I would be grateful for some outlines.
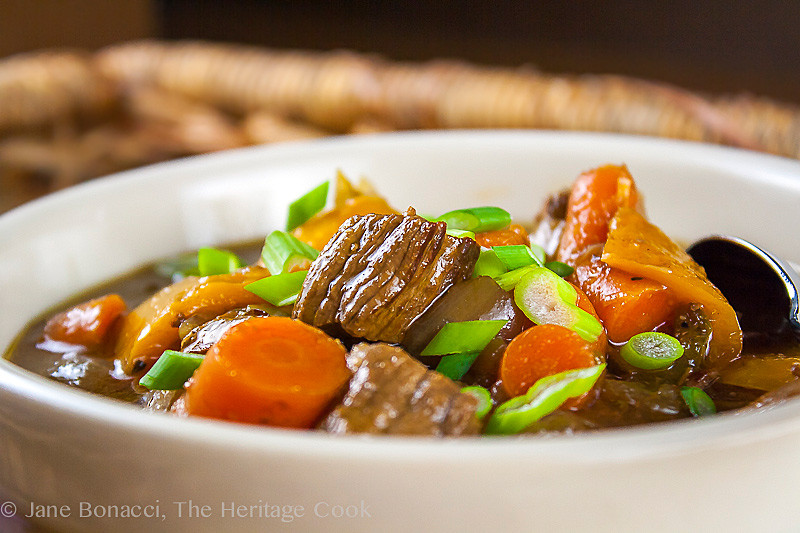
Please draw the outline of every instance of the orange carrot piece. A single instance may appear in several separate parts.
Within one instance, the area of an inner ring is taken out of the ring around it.
[[[524,227],[518,224],[511,224],[507,229],[482,232],[475,235],[476,242],[481,246],[487,248],[494,246],[517,245],[530,245],[528,234]]]
[[[44,335],[46,339],[93,348],[101,347],[107,343],[117,319],[126,311],[127,307],[123,299],[118,294],[111,294],[85,302],[50,318],[44,328]]]
[[[231,328],[208,352],[203,362],[190,380],[185,397],[185,409],[187,414],[254,424],[262,424],[292,428],[311,428],[351,376],[345,361],[346,351],[342,343],[318,329],[293,319],[282,317],[260,317],[250,319]]]
[[[607,235],[610,221],[620,206],[637,207],[639,198],[634,182],[626,166],[607,165],[583,173],[574,183],[570,193],[565,224],[556,256],[559,261],[572,265],[577,257],[590,245],[605,242]]]
[[[577,284],[590,300],[606,330],[609,339],[616,343],[624,342],[634,335],[646,331],[651,331],[665,322],[672,320],[679,303],[673,291],[661,284],[644,277],[631,274],[603,263],[598,255],[587,254],[578,259],[571,279]]]
[[[513,339],[506,349],[500,365],[500,376],[504,389],[509,396],[513,397],[525,394],[536,381],[544,377],[568,370],[591,367],[599,363],[598,356],[592,345],[584,340],[576,333],[562,326],[554,324],[543,324],[528,329]]]

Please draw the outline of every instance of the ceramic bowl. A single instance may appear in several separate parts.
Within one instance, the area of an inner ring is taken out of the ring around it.
[[[568,437],[457,439],[340,437],[154,414],[53,383],[2,360],[0,364],[0,484],[9,502],[0,502],[0,514],[46,514],[45,525],[63,531],[596,531],[795,531],[800,519],[800,403],[794,401],[764,413],[731,415]],[[68,296],[148,262],[199,247],[257,238],[282,225],[286,203],[341,169],[351,177],[367,176],[398,209],[413,205],[420,213],[435,213],[470,205],[501,204],[523,221],[538,210],[546,194],[567,186],[581,171],[607,162],[627,164],[645,197],[649,217],[669,234],[687,242],[706,233],[725,233],[743,236],[790,260],[800,260],[800,162],[714,146],[635,137],[569,133],[508,131],[392,134],[254,148],[162,164],[87,183],[30,203],[0,217],[0,350],[5,351],[25,324]]]

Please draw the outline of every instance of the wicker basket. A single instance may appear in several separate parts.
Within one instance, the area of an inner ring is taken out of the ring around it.
[[[705,96],[666,85],[616,76],[556,76],[529,69],[486,68],[456,61],[401,63],[348,52],[317,53],[275,50],[200,42],[144,42],[124,43],[93,54],[69,51],[50,51],[7,58],[0,65],[0,211],[31,197],[106,173],[187,155],[241,146],[332,135],[414,129],[493,128],[533,128],[620,132],[718,143],[764,151],[792,158],[800,158],[800,108],[749,96]]]

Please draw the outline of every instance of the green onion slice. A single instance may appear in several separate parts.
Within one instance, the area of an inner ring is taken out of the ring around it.
[[[246,290],[262,298],[268,302],[279,307],[295,303],[301,290],[308,271],[296,271],[298,272],[285,273],[266,277],[244,286]]]
[[[230,251],[207,247],[205,248],[200,248],[197,253],[197,261],[198,271],[201,276],[227,274],[245,265],[243,261],[235,254]]]
[[[187,353],[171,350],[165,350],[153,366],[139,381],[140,385],[151,390],[175,390],[182,389],[185,383],[200,365],[205,356],[199,354]]]
[[[329,183],[326,181],[313,189],[289,205],[288,210],[286,226],[286,231],[291,231],[301,225],[324,208],[327,202]]]
[[[698,387],[687,387],[685,386],[681,388],[681,393],[692,415],[696,417],[709,415],[717,412],[716,406],[708,394]]]
[[[564,263],[557,261],[551,261],[544,264],[544,266],[563,278],[570,276],[574,272],[574,268]]]
[[[531,251],[537,260],[537,264],[540,266],[544,265],[546,261],[546,252],[543,247],[537,244],[533,243],[530,246]]]
[[[460,380],[470,368],[480,353],[480,351],[472,351],[469,352],[449,354],[442,357],[437,365],[436,370],[447,377],[455,381]]]
[[[422,356],[457,354],[476,351],[480,352],[497,334],[507,322],[506,320],[477,320],[473,321],[452,322],[445,324],[421,352]]]
[[[487,389],[481,386],[469,386],[461,389],[461,392],[474,396],[478,401],[478,406],[475,413],[479,420],[484,418],[488,414],[492,407],[491,393]]]
[[[620,356],[628,363],[637,368],[647,370],[660,370],[668,367],[683,355],[685,349],[676,338],[667,334],[659,332],[644,332],[632,336],[620,351]]]
[[[482,249],[474,268],[474,277],[487,276],[494,278],[506,273],[507,269],[501,260],[497,256],[493,250],[489,249]]]
[[[315,260],[319,254],[319,251],[307,244],[299,240],[290,234],[282,231],[274,231],[266,237],[264,245],[262,249],[261,256],[265,265],[271,274],[275,275],[289,272],[296,267],[300,266],[304,266],[307,262]]]
[[[513,434],[521,432],[526,428],[557,409],[568,399],[579,397],[591,390],[605,369],[606,363],[596,366],[563,372],[539,379],[524,395],[513,398],[502,404],[497,408],[490,419],[486,428],[486,434]]]
[[[515,302],[525,315],[538,325],[545,324],[557,324],[568,328],[577,333],[588,342],[595,342],[603,330],[603,326],[594,316],[577,306],[577,293],[574,287],[551,270],[543,267],[532,267],[519,281],[514,288],[514,296]]]
[[[451,211],[442,215],[434,220],[446,222],[449,229],[464,230],[476,233],[487,231],[502,229],[508,226],[511,222],[511,215],[506,211],[497,207],[476,207]]]
[[[456,238],[468,238],[475,239],[475,233],[471,231],[455,229],[447,229],[446,234]]]
[[[511,271],[520,268],[533,265],[542,266],[542,264],[534,254],[532,250],[529,246],[521,245],[507,245],[503,246],[493,246],[492,249],[505,266],[507,270]]]
[[[521,279],[534,270],[537,267],[531,266],[526,266],[500,275],[495,277],[495,280],[502,289],[506,291],[514,289]]]

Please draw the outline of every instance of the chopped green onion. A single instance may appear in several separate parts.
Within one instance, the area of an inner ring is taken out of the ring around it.
[[[294,268],[316,259],[319,253],[316,249],[285,232],[281,231],[274,231],[266,237],[264,245],[262,249],[261,256],[267,269],[274,275],[290,272]]]
[[[447,229],[446,234],[456,238],[468,238],[475,239],[475,233],[471,231],[455,229]]]
[[[507,271],[504,265],[497,256],[493,250],[489,249],[485,249],[480,251],[480,254],[474,268],[474,277],[485,276],[494,278],[503,274]]]
[[[262,298],[273,305],[279,306],[289,305],[295,303],[299,294],[308,271],[296,271],[298,272],[285,273],[276,275],[268,276],[244,286],[246,290]]]
[[[502,289],[506,291],[512,290],[520,281],[524,277],[536,267],[530,266],[526,266],[500,275],[495,277],[495,280]]]
[[[542,264],[534,254],[530,247],[523,245],[506,245],[504,246],[493,246],[492,249],[503,263],[507,270],[511,271],[520,268],[533,265],[542,266]]]
[[[550,270],[543,267],[534,267],[519,280],[514,289],[514,296],[515,302],[525,315],[538,325],[545,324],[555,324],[563,326],[577,333],[588,342],[595,342],[603,330],[603,326],[594,316],[577,306],[577,292],[572,285]]]
[[[465,375],[479,355],[481,351],[473,351],[469,352],[448,354],[442,357],[437,365],[436,370],[447,377],[455,381],[459,380]]]
[[[537,260],[537,264],[540,266],[546,262],[546,253],[543,247],[537,244],[530,244],[530,248],[534,256]]]
[[[605,369],[606,363],[591,367],[566,371],[539,379],[524,395],[513,398],[502,404],[497,408],[490,419],[486,428],[486,434],[514,434],[522,431],[545,416],[556,410],[568,399],[579,397],[591,390]]]
[[[696,387],[685,387],[687,386],[681,388],[681,393],[692,415],[696,417],[708,415],[716,413],[717,411],[715,404],[708,394],[701,389]]]
[[[435,220],[447,222],[448,229],[467,230],[475,233],[502,229],[508,226],[511,222],[511,215],[506,211],[497,207],[476,207],[451,211],[442,215]]]
[[[659,332],[645,332],[634,335],[620,350],[620,356],[628,363],[637,368],[647,370],[660,370],[668,367],[683,355],[685,349],[676,338],[667,334]]]
[[[205,247],[207,248],[200,248],[197,253],[197,259],[198,271],[201,276],[227,274],[243,266],[243,261],[235,254],[229,251],[213,248]]]
[[[466,352],[481,351],[497,334],[507,322],[506,320],[478,320],[474,321],[450,322],[445,325],[421,352],[422,356],[435,355],[462,354]]]
[[[544,264],[544,266],[563,278],[570,276],[574,272],[574,268],[564,263],[557,261],[552,261]]]
[[[204,359],[203,355],[191,353],[187,353],[171,350],[165,350],[150,370],[140,379],[139,384],[151,390],[175,390],[182,389],[185,383],[192,375]]]
[[[329,182],[326,181],[313,189],[289,205],[288,210],[286,226],[286,231],[291,231],[301,225],[313,216],[326,207],[329,186]]]
[[[485,388],[481,386],[468,386],[461,389],[461,393],[469,394],[475,397],[478,401],[478,405],[475,413],[478,419],[483,419],[492,408],[492,401],[490,392]]]

